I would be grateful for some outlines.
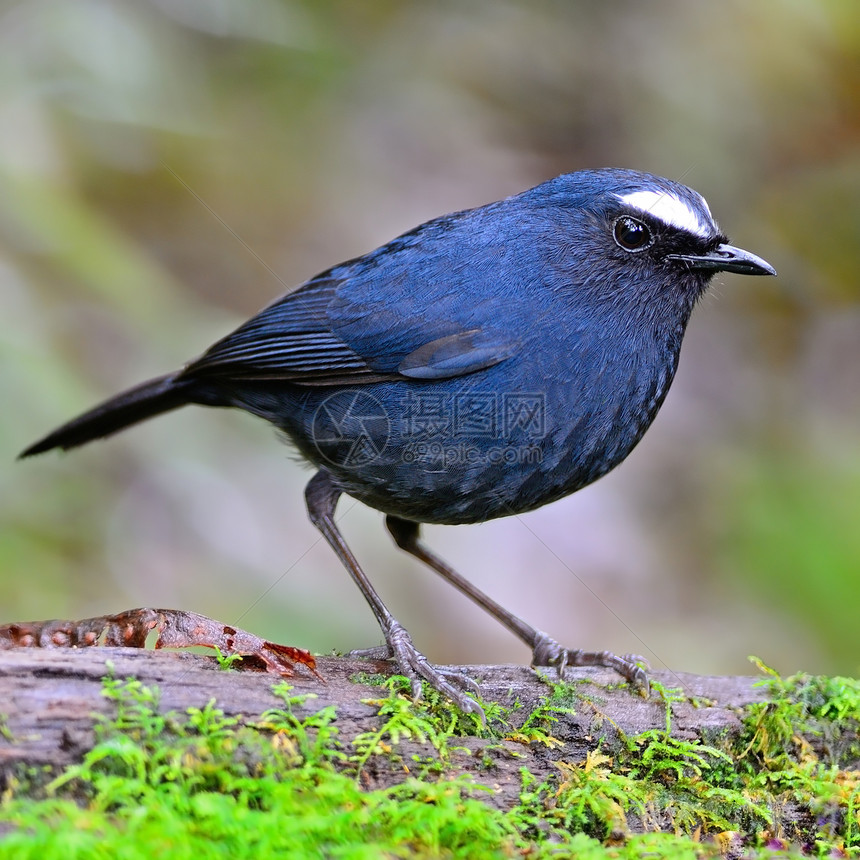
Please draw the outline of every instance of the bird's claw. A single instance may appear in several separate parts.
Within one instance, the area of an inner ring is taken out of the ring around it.
[[[385,632],[387,645],[374,648],[350,651],[347,656],[391,660],[395,663],[402,674],[410,680],[412,698],[418,700],[422,695],[422,680],[430,684],[433,688],[456,704],[462,712],[475,714],[485,725],[485,716],[482,708],[474,699],[465,694],[465,690],[476,693],[480,690],[476,681],[460,669],[452,669],[435,666],[415,647],[409,634],[402,626],[394,621]]]
[[[364,649],[352,649],[343,656],[350,658],[355,658],[377,660],[389,660],[393,659],[393,653],[391,648],[387,645],[382,645]]]
[[[646,671],[649,671],[653,668],[647,658],[639,654],[627,653],[629,654],[620,655],[620,659],[638,665]]]
[[[590,652],[578,649],[572,650],[564,648],[544,633],[539,633],[533,650],[532,667],[553,667],[557,669],[559,677],[563,677],[565,669],[569,666],[595,666],[613,669],[647,697],[650,692],[650,685],[646,670],[640,663],[649,668],[647,661],[639,655],[629,654],[618,656],[608,651]]]

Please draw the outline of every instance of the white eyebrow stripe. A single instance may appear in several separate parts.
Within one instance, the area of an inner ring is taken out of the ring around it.
[[[667,224],[705,238],[709,237],[713,231],[710,224],[703,224],[695,211],[686,203],[679,198],[668,192],[659,192],[651,190],[643,190],[617,197],[620,201],[629,206],[656,217]],[[702,200],[705,210],[711,215],[706,203]]]

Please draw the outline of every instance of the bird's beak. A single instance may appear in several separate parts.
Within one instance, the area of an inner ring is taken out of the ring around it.
[[[747,275],[777,275],[776,271],[771,265],[761,258],[745,250],[726,244],[721,244],[708,254],[698,255],[675,254],[666,256],[670,259],[686,262],[691,268],[730,272]]]

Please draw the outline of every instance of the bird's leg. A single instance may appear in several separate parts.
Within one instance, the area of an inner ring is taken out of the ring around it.
[[[618,656],[608,651],[598,652],[565,649],[545,633],[536,629],[511,613],[460,575],[449,565],[429,550],[419,539],[420,524],[390,515],[386,516],[386,525],[398,546],[423,562],[500,622],[532,649],[532,666],[549,666],[556,667],[561,677],[566,666],[596,666],[614,669],[629,682],[643,690],[647,694],[649,687],[647,675],[643,668],[637,664],[640,659],[635,655]]]
[[[483,718],[483,710],[477,702],[452,685],[451,681],[476,689],[474,681],[457,672],[449,672],[433,666],[415,647],[408,632],[391,614],[361,568],[334,521],[334,511],[341,492],[332,483],[330,474],[323,468],[312,478],[305,490],[306,505],[311,522],[316,526],[339,557],[367,601],[382,630],[387,646],[385,656],[394,660],[403,674],[411,680],[413,698],[419,698],[421,693],[421,679],[425,680],[438,691],[449,698],[465,712],[472,712]]]

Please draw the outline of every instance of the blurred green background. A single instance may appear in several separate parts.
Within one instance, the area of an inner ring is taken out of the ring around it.
[[[662,669],[745,673],[750,652],[783,671],[860,672],[860,201],[860,9],[856,2],[509,2],[291,2],[287,0],[6,0],[0,14],[0,621],[89,616],[143,605],[192,609],[283,642],[323,650],[368,646],[381,639],[370,612],[305,515],[301,490],[310,473],[268,427],[244,414],[188,409],[72,454],[15,463],[17,452],[54,426],[122,388],[179,366],[274,297],[335,262],[363,253],[429,217],[507,196],[562,172],[593,166],[630,166],[678,179],[702,192],[731,239],[775,264],[779,279],[720,278],[693,317],[676,383],[651,432],[624,465],[587,491],[523,517],[471,527],[426,529],[431,545],[482,588],[569,646],[638,652]],[[377,513],[345,499],[339,508],[345,533],[395,613],[436,661],[526,661],[527,651],[494,622],[392,546]]]

